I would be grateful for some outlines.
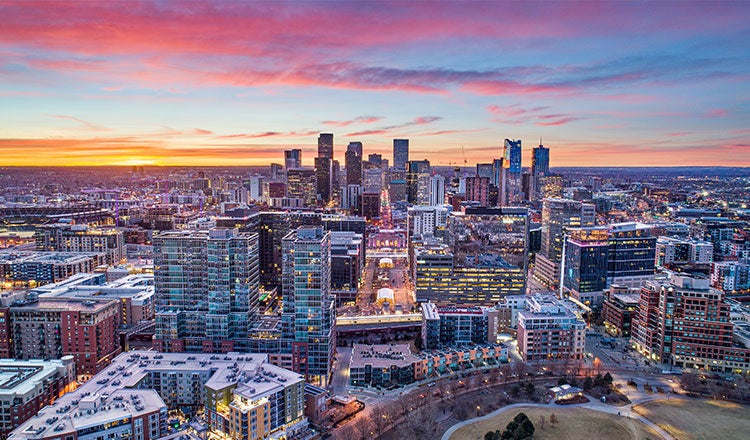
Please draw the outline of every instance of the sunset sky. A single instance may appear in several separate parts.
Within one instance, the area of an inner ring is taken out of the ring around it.
[[[384,153],[390,160],[393,138],[410,138],[412,159],[428,158],[434,165],[463,162],[462,145],[470,164],[498,157],[503,138],[521,139],[527,152],[542,139],[551,150],[551,166],[713,165],[750,166],[750,2],[426,2],[305,2],[69,1],[45,2],[0,0],[0,165],[264,165],[283,162],[283,149],[302,148],[305,164],[312,164],[318,132],[334,132],[336,157],[341,160],[348,141],[363,141],[365,154]]]

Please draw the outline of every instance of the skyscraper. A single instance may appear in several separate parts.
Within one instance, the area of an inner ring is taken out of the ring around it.
[[[414,204],[427,204],[429,200],[429,189],[430,163],[427,159],[419,161],[408,161],[407,166],[406,180],[407,188],[407,202]]]
[[[348,146],[345,156],[346,180],[347,185],[362,185],[362,142],[351,142]]]
[[[288,170],[287,176],[288,186],[287,191],[288,197],[301,199],[304,206],[308,207],[312,207],[316,205],[317,184],[316,183],[317,174],[315,170],[307,168],[297,168]]]
[[[429,202],[429,206],[436,206],[445,204],[445,178],[440,175],[435,175],[430,177]]]
[[[327,158],[332,160],[334,158],[333,145],[334,140],[332,133],[321,133],[318,138],[318,153],[317,157],[322,158]]]
[[[409,139],[393,139],[393,155],[394,167],[401,170],[405,169],[407,162],[409,162]]]
[[[233,351],[235,340],[247,338],[249,328],[258,318],[259,270],[258,234],[241,233],[234,229],[214,229],[209,231],[166,231],[154,237],[156,320],[155,348],[164,351]]]
[[[466,200],[469,201],[479,202],[480,206],[488,206],[489,192],[489,179],[486,177],[471,176],[466,178]]]
[[[287,169],[300,168],[302,165],[302,149],[293,149],[291,150],[285,150],[284,155],[285,153],[285,168]]]
[[[522,196],[521,180],[522,164],[522,148],[520,140],[515,140],[505,139],[504,144],[504,150],[503,165],[507,170],[507,182],[505,186],[506,193],[505,197],[499,196],[500,200],[506,200],[508,204],[513,205],[521,204]]]
[[[534,269],[534,275],[543,283],[551,287],[558,287],[559,285],[563,245],[565,239],[564,232],[570,228],[593,226],[595,222],[595,206],[572,200],[551,198],[544,200],[542,211],[542,236],[541,251],[536,256],[536,265]]]
[[[549,174],[549,149],[545,147],[540,143],[540,145],[532,150],[532,160],[530,194],[527,194],[527,198],[531,200],[538,200],[541,196],[541,178]]]
[[[333,182],[334,167],[333,160],[334,156],[333,147],[333,133],[321,133],[318,138],[318,154],[315,161],[317,192],[318,199],[324,204],[327,204],[331,199],[333,195],[334,181]]]
[[[332,371],[333,355],[335,344],[335,299],[330,293],[330,264],[331,234],[319,227],[301,227],[289,233],[283,240],[283,273],[282,277],[283,291],[282,337],[291,341],[292,348],[293,370],[306,376],[306,381],[322,386],[328,386]]]

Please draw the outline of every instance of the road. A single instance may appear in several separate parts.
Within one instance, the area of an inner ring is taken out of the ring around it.
[[[347,394],[347,388],[349,377],[349,366],[352,353],[352,348],[348,347],[337,347],[336,350],[337,354],[334,363],[334,372],[329,389],[335,395],[340,394],[344,395]]]

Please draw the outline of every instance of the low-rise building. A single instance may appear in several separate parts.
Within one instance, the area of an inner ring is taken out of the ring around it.
[[[372,345],[354,344],[349,367],[350,381],[352,385],[364,386],[368,385],[379,386],[403,385],[421,380],[454,374],[469,368],[478,368],[492,366],[508,362],[508,350],[506,346],[501,344],[488,344],[453,348],[445,350],[435,350],[427,351],[417,354],[412,353],[408,344]]]
[[[630,337],[632,319],[637,309],[640,295],[635,291],[617,286],[611,286],[610,290],[607,294],[607,298],[604,302],[602,313],[605,329],[610,335],[617,337]]]
[[[76,274],[93,272],[95,268],[105,262],[104,254],[88,253],[60,252],[16,251],[2,251],[0,255],[0,282],[21,283],[32,286],[58,282]]]

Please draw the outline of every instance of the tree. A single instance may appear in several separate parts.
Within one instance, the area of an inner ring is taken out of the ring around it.
[[[593,382],[591,378],[590,377],[586,377],[583,382],[583,389],[588,391],[589,390],[592,388],[593,384]]]
[[[611,386],[613,382],[613,378],[612,375],[608,372],[604,375],[603,379],[605,383],[606,384]]]
[[[539,425],[541,429],[544,429],[544,427],[546,420],[544,414],[541,414],[539,418]]]
[[[560,421],[559,420],[555,413],[552,413],[549,418],[549,420],[550,424],[554,426],[556,424]]]

